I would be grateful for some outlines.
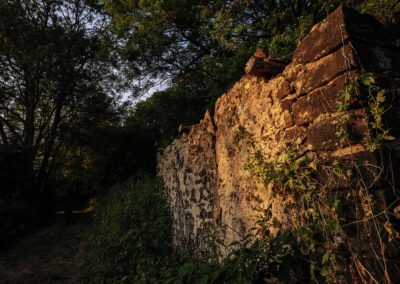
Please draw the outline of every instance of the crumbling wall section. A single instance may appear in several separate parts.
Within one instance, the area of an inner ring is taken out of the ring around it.
[[[270,212],[277,226],[271,231],[290,226],[290,219],[293,214],[286,206],[288,200],[277,198],[271,205],[271,191],[261,189],[259,184],[251,178],[249,172],[245,170],[248,155],[245,143],[235,143],[234,138],[242,128],[252,135],[252,141],[268,160],[276,157],[283,143],[290,143],[300,155],[305,154],[319,160],[346,159],[372,165],[380,163],[380,158],[370,153],[360,141],[371,136],[365,101],[361,97],[353,100],[350,106],[350,117],[345,124],[351,143],[342,147],[336,132],[340,117],[336,107],[341,100],[340,91],[344,90],[346,78],[353,79],[362,68],[377,73],[380,81],[387,89],[387,102],[392,108],[385,114],[392,135],[400,138],[400,43],[389,37],[384,27],[371,16],[358,14],[352,10],[340,7],[320,23],[314,26],[309,35],[302,40],[295,52],[291,63],[287,65],[281,73],[271,76],[249,72],[226,93],[221,96],[216,103],[213,117],[207,112],[204,119],[187,134],[176,140],[158,155],[158,174],[163,180],[169,199],[174,217],[174,245],[183,252],[207,250],[207,227],[226,243],[237,240],[253,226],[258,216]],[[375,196],[382,204],[389,204],[396,199],[393,188],[399,185],[384,186],[381,182],[382,187],[375,189]],[[393,153],[399,152],[399,139],[386,143]],[[399,175],[398,164],[393,170]]]
[[[199,124],[192,126],[191,130],[189,134],[184,134],[178,139],[174,140],[162,153],[158,152],[158,159],[157,172],[162,178],[167,195],[174,221],[173,234],[173,240],[175,248],[183,255],[194,253],[199,256],[203,251],[208,251],[207,240],[211,231],[210,227],[213,222],[215,213],[216,179],[215,136],[215,130],[209,113],[207,112],[204,118]]]

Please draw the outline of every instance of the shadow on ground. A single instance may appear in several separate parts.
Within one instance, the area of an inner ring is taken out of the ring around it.
[[[84,262],[84,256],[88,246],[91,227],[91,213],[74,213],[72,225],[65,225],[65,216],[59,214],[53,224],[34,234],[25,237],[17,241],[4,250],[0,252],[0,283],[79,283],[80,277]]]

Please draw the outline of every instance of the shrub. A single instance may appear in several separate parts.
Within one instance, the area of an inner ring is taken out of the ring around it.
[[[215,245],[215,255],[209,255],[209,259],[202,262],[195,262],[192,260],[168,267],[163,273],[163,283],[172,283],[176,284],[191,283],[265,283],[271,281],[274,283],[305,283],[301,281],[310,281],[309,277],[308,262],[297,253],[298,248],[294,238],[288,231],[279,231],[274,237],[270,234],[266,226],[265,219],[263,218],[257,222],[255,227],[248,234],[241,237],[240,241],[236,241],[228,245],[217,239]],[[227,249],[228,254],[223,256],[216,245],[217,243]]]
[[[88,255],[88,270],[86,274],[86,282],[93,283],[130,283],[139,281],[148,282],[155,282],[169,258],[171,251],[171,218],[160,188],[159,182],[152,178],[145,176],[138,178],[131,178],[126,182],[115,186],[99,201],[95,212],[93,236],[90,251]]]

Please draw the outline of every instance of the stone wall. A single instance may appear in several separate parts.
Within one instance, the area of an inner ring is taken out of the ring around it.
[[[217,180],[215,146],[215,129],[208,111],[203,120],[198,124],[193,126],[189,134],[183,134],[181,138],[177,139],[170,144],[162,153],[158,153],[158,163],[157,167],[158,175],[162,177],[167,194],[173,217],[174,223],[174,227],[173,240],[175,248],[182,254],[190,254],[195,250],[197,254],[207,250],[207,240],[211,227],[214,227],[216,218],[214,212],[217,203],[216,198]]]
[[[283,197],[272,200],[270,191],[262,189],[244,168],[247,162],[248,156],[245,143],[234,143],[233,137],[241,127],[251,134],[256,148],[261,150],[267,159],[275,158],[284,142],[289,142],[299,154],[306,154],[321,161],[339,158],[344,160],[356,157],[357,162],[372,165],[381,164],[381,157],[367,151],[360,141],[370,135],[365,102],[361,97],[352,101],[349,119],[346,126],[351,142],[347,147],[341,147],[336,132],[340,118],[335,106],[341,99],[339,93],[344,88],[345,78],[354,79],[358,70],[365,69],[379,75],[379,82],[387,88],[387,102],[392,107],[385,115],[392,136],[400,137],[400,42],[393,39],[381,24],[369,15],[361,15],[352,10],[340,7],[321,22],[313,27],[309,35],[302,40],[295,51],[291,63],[286,66],[282,72],[270,78],[264,74],[249,73],[217,100],[213,116],[208,111],[200,123],[192,127],[189,133],[176,140],[158,155],[158,174],[162,179],[168,195],[174,219],[174,246],[183,254],[198,254],[209,249],[207,241],[210,231],[215,233],[227,244],[239,238],[239,234],[248,232],[260,215],[271,212],[277,226],[271,230],[289,226],[292,213],[286,206],[287,202]],[[380,183],[380,187],[375,189],[375,195],[381,204],[388,204],[395,200],[395,184]],[[387,155],[395,159],[395,151],[400,152],[399,139],[386,143]],[[399,177],[399,164],[392,168]]]

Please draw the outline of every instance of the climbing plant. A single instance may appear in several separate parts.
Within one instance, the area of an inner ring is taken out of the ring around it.
[[[266,190],[271,190],[273,200],[285,200],[285,206],[292,216],[290,224],[285,225],[292,232],[301,256],[307,259],[312,280],[318,282],[323,281],[331,283],[351,280],[366,283],[391,283],[391,271],[399,268],[399,263],[388,263],[388,247],[398,245],[399,233],[394,230],[390,221],[391,211],[400,198],[387,205],[378,207],[374,199],[374,189],[384,177],[385,168],[358,161],[355,155],[346,159],[332,158],[323,160],[317,158],[310,152],[298,153],[290,143],[282,142],[280,151],[274,158],[268,159],[266,154],[255,146],[253,137],[242,125],[233,135],[234,144],[244,143],[247,154],[247,162],[245,168],[255,180],[262,183]],[[379,87],[375,75],[362,70],[354,80],[346,80],[344,91],[340,93],[341,99],[337,106],[339,121],[336,126],[336,134],[342,147],[348,147],[355,143],[360,143],[370,152],[380,156],[381,145],[384,140],[393,140],[383,122],[383,116],[388,108],[384,107],[386,90]],[[362,101],[368,115],[369,134],[359,142],[349,135],[348,125],[351,115],[350,106],[356,100]],[[272,227],[276,226],[276,220],[267,217],[268,226]]]
[[[384,105],[386,98],[386,90],[381,88],[376,82],[376,78],[377,76],[372,73],[363,70],[359,73],[358,73],[355,79],[346,78],[345,86],[345,90],[340,92],[341,99],[336,106],[339,114],[340,121],[337,125],[337,130],[336,134],[340,140],[341,145],[349,144],[350,143],[347,131],[346,130],[346,125],[350,117],[349,109],[352,101],[357,97],[362,100],[364,100],[368,114],[369,124],[369,135],[362,142],[370,152],[373,152],[379,148],[379,146],[383,140],[394,140],[395,138],[389,134],[389,130],[384,128],[383,116],[387,110]]]

